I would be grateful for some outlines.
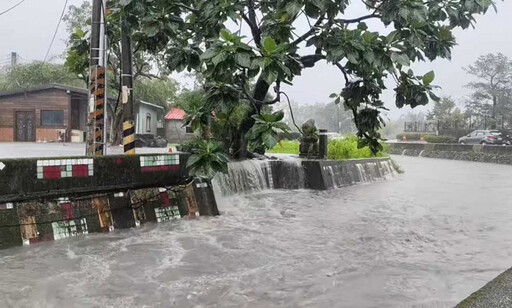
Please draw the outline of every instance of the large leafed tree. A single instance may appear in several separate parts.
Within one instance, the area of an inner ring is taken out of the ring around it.
[[[251,112],[242,125],[233,153],[241,157],[247,155],[247,132],[254,126],[257,116],[251,116],[262,112],[265,105],[272,105],[285,97],[281,90],[280,84],[292,84],[295,77],[322,60],[337,67],[340,73],[340,91],[330,95],[337,103],[342,103],[352,114],[362,145],[368,145],[375,152],[380,149],[379,130],[384,124],[380,113],[386,108],[381,96],[387,77],[394,78],[395,84],[396,107],[425,105],[431,100],[438,99],[433,93],[434,72],[415,74],[410,68],[412,62],[450,58],[452,48],[456,44],[453,32],[454,28],[467,28],[475,23],[475,15],[484,13],[493,5],[493,0],[361,0],[366,12],[360,16],[351,16],[348,8],[362,4],[345,0],[118,0],[116,12],[124,16],[133,30],[133,39],[147,51],[165,59],[168,68],[173,71],[199,71],[206,80],[206,103],[212,110],[217,105],[237,103],[242,99],[251,106]],[[370,20],[377,21],[379,30],[385,27],[386,31],[380,32],[368,26]],[[300,34],[296,28],[300,24],[308,24],[308,29]],[[273,95],[272,99],[266,99],[268,93]]]

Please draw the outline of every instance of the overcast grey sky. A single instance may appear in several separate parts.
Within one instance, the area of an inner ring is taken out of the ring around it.
[[[502,52],[512,59],[512,36],[509,32],[512,28],[512,1],[497,2],[498,14],[491,9],[485,16],[478,17],[476,28],[463,31],[457,30],[455,34],[458,44],[453,50],[451,62],[445,60],[419,64],[413,67],[418,74],[434,70],[436,74],[436,79],[434,83],[442,87],[440,95],[449,95],[458,100],[462,99],[469,92],[463,86],[471,80],[461,68],[472,63],[478,56],[488,53]],[[15,51],[22,57],[22,61],[42,60],[50,43],[64,4],[66,0],[27,0],[18,7],[0,17],[0,36],[2,40],[0,47],[0,65],[8,62],[10,52]],[[294,80],[294,86],[285,89],[292,100],[303,103],[327,102],[329,94],[340,90],[342,85],[341,77],[338,69],[320,62],[315,68],[305,70],[302,76],[298,77]],[[62,24],[50,53],[51,56],[58,56],[65,50],[64,40],[67,36],[64,25]],[[388,107],[392,109],[390,117],[395,119],[402,113],[410,111],[409,107],[400,111],[394,108],[394,99],[392,91],[386,91],[384,99]],[[361,6],[356,5],[346,15],[350,17],[356,17],[365,13]],[[21,0],[0,0],[0,12],[19,2]],[[368,23],[373,31],[387,31],[381,25]],[[67,5],[80,5],[84,0],[69,0]],[[297,33],[308,25],[297,25]],[[395,85],[389,82],[389,89]],[[63,60],[53,59],[57,62]]]

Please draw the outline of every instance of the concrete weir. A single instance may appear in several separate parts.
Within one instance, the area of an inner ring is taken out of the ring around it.
[[[107,232],[112,230],[135,227],[148,222],[160,222],[185,217],[194,217],[202,215],[219,215],[210,182],[190,179],[185,168],[187,154],[159,154],[148,155],[58,158],[6,159],[0,161],[0,248],[29,244],[95,232]]]
[[[285,160],[252,160],[230,163],[228,175],[219,174],[212,182],[218,194],[226,195],[269,189],[303,189],[326,190],[337,188],[363,182],[370,182],[388,177],[395,173],[389,158],[376,158],[373,159],[349,160],[345,161],[289,159]]]

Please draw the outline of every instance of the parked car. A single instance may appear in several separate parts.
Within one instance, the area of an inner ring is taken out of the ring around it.
[[[496,130],[476,130],[465,136],[459,138],[459,144],[480,144],[499,145],[503,144],[503,137],[501,132]]]

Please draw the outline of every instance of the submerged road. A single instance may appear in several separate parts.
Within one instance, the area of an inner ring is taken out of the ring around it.
[[[407,173],[388,180],[322,192],[301,190],[295,191],[268,191],[219,199],[220,217],[146,225],[137,229],[117,231],[107,234],[96,234],[0,251],[0,307],[227,307],[451,307],[512,265],[512,166],[398,156],[396,159]]]

